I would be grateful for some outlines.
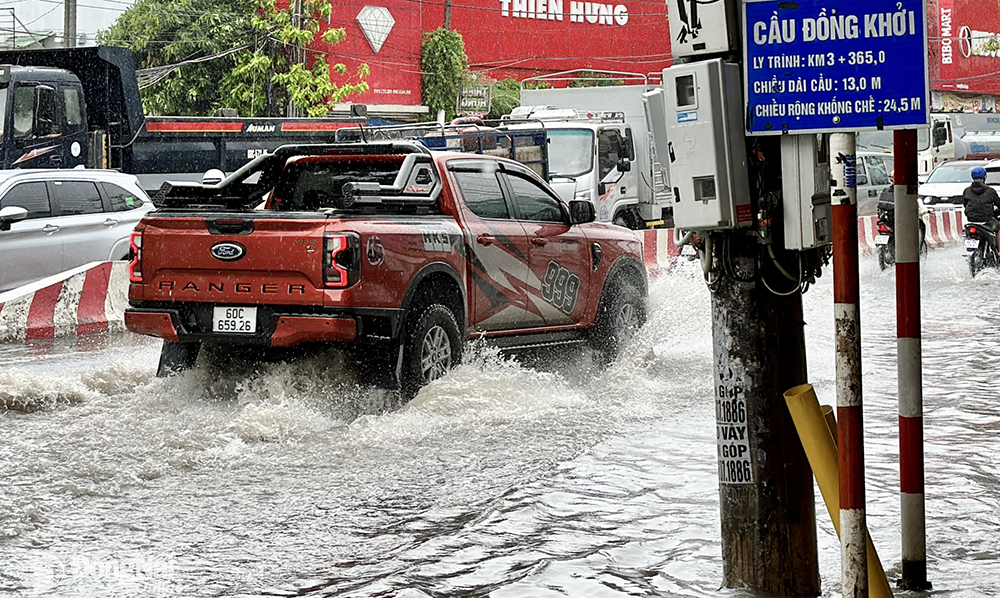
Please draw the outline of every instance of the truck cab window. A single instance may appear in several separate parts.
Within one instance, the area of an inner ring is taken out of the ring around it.
[[[81,94],[80,89],[73,87],[64,87],[62,90],[63,102],[65,114],[65,120],[67,127],[67,132],[71,133],[82,130],[84,125],[83,112],[81,104]]]
[[[593,161],[593,132],[585,129],[551,129],[548,133],[548,149],[549,171],[550,177],[577,177],[591,172]]]
[[[856,164],[856,186],[868,185],[869,184],[865,166],[864,160],[859,160]]]
[[[0,208],[14,206],[23,208],[28,211],[27,219],[44,218],[51,216],[50,205],[45,182],[30,182],[14,185],[0,200]]]
[[[13,98],[13,122],[14,136],[16,139],[31,138],[34,134],[33,128],[35,116],[35,95],[33,87],[19,86],[15,88]]]
[[[100,213],[104,211],[102,200],[95,183],[90,181],[57,181],[53,183],[55,191],[55,197],[59,207],[59,215],[74,215]]]
[[[867,168],[870,180],[869,183],[873,185],[886,186],[890,184],[889,176],[885,169],[885,162],[879,158],[871,156],[865,156],[863,159]]]
[[[54,136],[59,135],[61,123],[57,117],[56,98],[56,93],[53,88],[46,86],[38,86],[36,89],[37,106],[36,104],[35,137],[41,137]]]
[[[598,141],[599,180],[603,180],[617,165],[622,156],[620,156],[620,152],[622,145],[621,137],[618,131],[614,129],[606,129],[599,132]]]

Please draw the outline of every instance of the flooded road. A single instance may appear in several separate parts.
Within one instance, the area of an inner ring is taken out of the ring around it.
[[[335,352],[238,371],[213,363],[168,380],[154,378],[159,342],[129,334],[78,345],[0,346],[0,564],[0,594],[15,596],[441,596],[740,596],[719,588],[722,572],[715,437],[709,292],[693,263],[652,283],[650,321],[624,358],[606,371],[594,370],[588,356],[575,355],[544,364],[522,364],[473,346],[464,365],[402,407],[388,394],[357,385]],[[1000,577],[1000,466],[994,455],[1000,432],[995,383],[1000,365],[1000,275],[991,271],[971,280],[958,248],[932,250],[922,268],[928,552],[933,595],[971,597],[996,595]],[[872,537],[891,578],[900,571],[894,279],[869,257],[862,259],[862,318],[868,513]],[[822,402],[835,405],[832,282],[829,273],[804,296],[810,377]],[[840,596],[839,545],[817,491],[820,563],[824,596]]]

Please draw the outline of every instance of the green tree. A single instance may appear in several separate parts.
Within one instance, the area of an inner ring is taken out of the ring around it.
[[[440,28],[432,32],[425,33],[422,38],[422,101],[435,114],[440,110],[444,110],[449,120],[455,116],[458,91],[467,69],[467,59],[462,36],[454,31]]]
[[[520,85],[516,79],[508,78],[493,83],[492,90],[491,109],[487,117],[490,119],[498,119],[505,115],[510,114],[514,108],[520,106]]]
[[[611,75],[603,73],[597,73],[589,71],[584,71],[579,73],[578,78],[569,83],[568,87],[574,88],[593,87],[620,86],[625,84],[625,81],[621,79],[616,79]]]
[[[98,44],[126,47],[132,50],[139,68],[152,68],[217,54],[237,47],[241,50],[207,61],[184,65],[156,84],[143,90],[144,107],[149,114],[210,115],[220,108],[235,108],[241,116],[281,116],[290,99],[307,115],[320,116],[352,94],[367,91],[368,66],[363,63],[353,77],[338,84],[331,81],[331,70],[342,79],[347,79],[347,68],[342,64],[328,65],[326,51],[306,50],[303,62],[296,60],[298,46],[331,47],[346,38],[344,28],[331,28],[320,33],[320,19],[326,20],[331,14],[330,0],[303,0],[303,21],[295,27],[290,10],[276,8],[274,0],[140,0],[120,16],[112,27],[98,34]]]

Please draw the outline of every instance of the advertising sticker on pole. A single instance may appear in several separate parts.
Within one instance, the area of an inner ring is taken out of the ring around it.
[[[744,59],[747,132],[752,135],[823,132],[842,132],[877,129],[913,128],[928,125],[930,103],[927,57],[926,15],[922,0],[868,0],[861,2],[746,0],[744,4]]]

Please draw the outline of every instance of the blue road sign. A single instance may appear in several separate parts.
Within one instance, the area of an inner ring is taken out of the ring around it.
[[[922,0],[866,0],[862,1],[798,0],[745,0],[744,5],[744,56],[747,129],[750,134],[767,134],[850,131],[884,128],[910,128],[928,125],[929,109],[926,27]]]

